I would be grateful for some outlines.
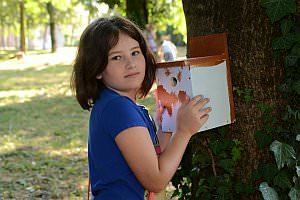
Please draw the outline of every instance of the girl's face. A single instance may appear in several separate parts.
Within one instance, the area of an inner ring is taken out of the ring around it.
[[[101,74],[97,76],[97,79],[102,79],[103,83],[109,88],[115,91],[121,95],[126,96],[130,98],[135,101],[136,95],[141,86],[145,76],[145,69],[146,67],[144,55],[143,55],[138,42],[126,34],[121,32],[120,31],[118,43],[109,51],[108,56],[108,63],[105,69]]]

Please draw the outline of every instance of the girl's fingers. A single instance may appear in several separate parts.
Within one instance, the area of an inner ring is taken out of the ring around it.
[[[203,115],[201,118],[200,116],[200,121],[202,125],[208,120],[209,116],[210,115],[207,114]]]
[[[202,107],[206,105],[209,101],[209,99],[208,98],[204,98],[200,100],[194,105],[195,107],[196,108],[194,109],[201,110]]]
[[[202,98],[203,100],[203,96],[202,95],[198,95],[194,97],[193,97],[190,102],[193,106],[195,105],[200,101],[201,101]]]
[[[189,100],[190,100],[189,96],[185,95],[185,98],[183,100],[182,105],[184,105],[190,102]]]
[[[199,110],[199,114],[202,116],[209,113],[209,111],[210,113],[212,109],[210,108],[212,107],[209,107]]]

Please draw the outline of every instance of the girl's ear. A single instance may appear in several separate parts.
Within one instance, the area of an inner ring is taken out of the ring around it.
[[[101,78],[102,80],[102,74],[100,74],[95,77],[100,80]]]

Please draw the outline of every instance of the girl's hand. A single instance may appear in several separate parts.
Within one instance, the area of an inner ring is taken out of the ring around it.
[[[196,96],[189,101],[187,98],[186,100],[179,109],[177,114],[176,131],[177,132],[181,134],[187,134],[187,136],[191,136],[195,134],[203,125],[208,119],[209,115],[207,114],[211,111],[211,107],[206,108],[202,108],[209,102],[209,99],[205,98],[202,97],[204,96]]]

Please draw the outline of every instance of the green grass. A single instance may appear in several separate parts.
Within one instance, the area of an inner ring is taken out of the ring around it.
[[[81,109],[79,105],[71,94],[69,87],[70,74],[72,69],[71,64],[64,64],[52,65],[50,64],[41,68],[37,66],[33,66],[25,69],[13,70],[0,70],[0,188],[0,199],[87,199],[88,170],[87,163],[87,126],[89,113]],[[150,108],[150,114],[154,114],[155,106],[153,94],[140,102]]]
[[[16,53],[19,51],[17,50],[0,50],[0,61],[3,61],[9,59],[14,58]]]

